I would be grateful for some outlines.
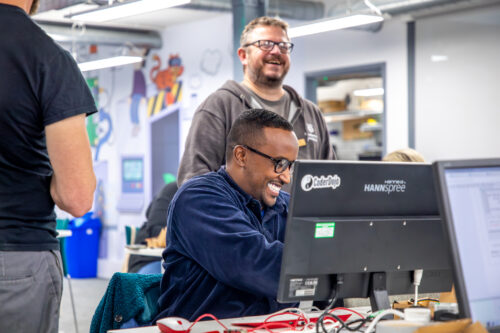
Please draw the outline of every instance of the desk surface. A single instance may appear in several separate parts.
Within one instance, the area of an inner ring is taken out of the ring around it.
[[[243,326],[234,326],[233,323],[249,323],[262,322],[271,315],[263,315],[261,316],[257,316],[225,319],[221,319],[220,322],[230,329],[241,328]],[[222,333],[224,329],[220,324],[213,320],[205,320],[197,323],[191,329],[190,333],[198,333],[218,331]],[[122,333],[157,333],[162,331],[156,326],[148,326],[146,327],[118,330],[111,330],[107,333],[117,332]],[[372,309],[369,307],[358,307],[352,309],[365,315]],[[276,317],[276,320],[281,320],[296,319],[296,316],[287,315]],[[351,314],[352,312],[341,310],[335,312],[336,315]],[[318,317],[323,311],[317,311],[312,313],[308,313],[309,316],[314,317]],[[353,315],[353,319],[360,318],[355,315]],[[266,330],[262,330],[262,332],[267,332]],[[284,330],[285,333],[290,331]],[[289,316],[289,318],[284,316]]]
[[[125,251],[130,254],[137,255],[149,256],[161,258],[162,254],[165,249],[163,248],[143,248],[135,249],[131,247],[125,247]]]
[[[63,229],[56,229],[57,233],[58,233],[57,238],[63,238],[72,236],[72,232],[71,230]]]

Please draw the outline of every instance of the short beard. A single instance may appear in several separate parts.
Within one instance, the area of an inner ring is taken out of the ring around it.
[[[269,88],[274,88],[281,87],[284,78],[277,78],[271,77],[261,76],[257,78],[257,82],[261,83],[260,84]]]
[[[269,77],[262,74],[262,71],[256,72],[258,73],[251,71],[248,72],[250,80],[256,84],[269,88],[274,88],[281,87],[283,81],[286,74],[279,78],[275,77]],[[248,68],[245,70],[249,70]]]
[[[29,15],[33,15],[36,14],[37,11],[39,6],[39,0],[33,0],[31,7],[29,11]]]

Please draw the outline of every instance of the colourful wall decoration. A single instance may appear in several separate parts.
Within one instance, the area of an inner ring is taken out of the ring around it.
[[[182,74],[184,70],[181,58],[177,55],[170,55],[168,62],[168,67],[165,69],[161,69],[161,59],[158,55],[154,55],[153,59],[157,64],[150,70],[150,79],[155,85],[158,91],[156,95],[149,98],[147,110],[148,118],[158,113],[162,110],[167,107],[182,100],[182,81],[178,79]]]
[[[97,130],[98,122],[96,115],[94,114],[87,117],[86,125],[88,137],[89,137],[90,144],[92,147],[96,147],[98,140]],[[86,80],[94,98],[95,103],[97,108],[99,108],[99,95],[98,78],[87,78]]]
[[[96,130],[97,136],[96,148],[95,153],[94,160],[97,161],[99,160],[99,153],[102,147],[105,143],[109,141],[113,129],[112,120],[110,114],[103,109],[105,108],[101,108],[98,113],[98,125]]]

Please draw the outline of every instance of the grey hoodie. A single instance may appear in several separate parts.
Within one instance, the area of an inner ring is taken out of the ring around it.
[[[195,112],[186,142],[185,149],[178,171],[178,182],[179,186],[184,182],[194,176],[218,170],[220,166],[225,164],[226,139],[232,125],[241,112],[253,108],[261,108],[239,83],[229,80],[220,88],[205,99]],[[296,109],[289,112],[294,115],[291,121],[295,133],[299,141],[299,150],[298,159],[336,159],[329,139],[329,135],[325,121],[318,107],[311,102],[300,97],[294,89],[286,85],[282,87],[290,94],[292,100],[291,107]]]

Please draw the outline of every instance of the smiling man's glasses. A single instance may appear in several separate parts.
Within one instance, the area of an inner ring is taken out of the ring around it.
[[[290,42],[276,42],[269,40],[257,40],[257,41],[249,43],[243,45],[243,47],[247,47],[251,45],[257,46],[259,48],[264,51],[269,52],[273,49],[276,44],[282,54],[289,54],[293,49],[294,44]]]
[[[284,172],[288,169],[290,170],[290,173],[293,173],[293,163],[296,161],[290,161],[284,158],[278,159],[272,157],[246,145],[239,145],[257,154],[270,160],[274,163],[274,171],[278,174],[280,174]]]

